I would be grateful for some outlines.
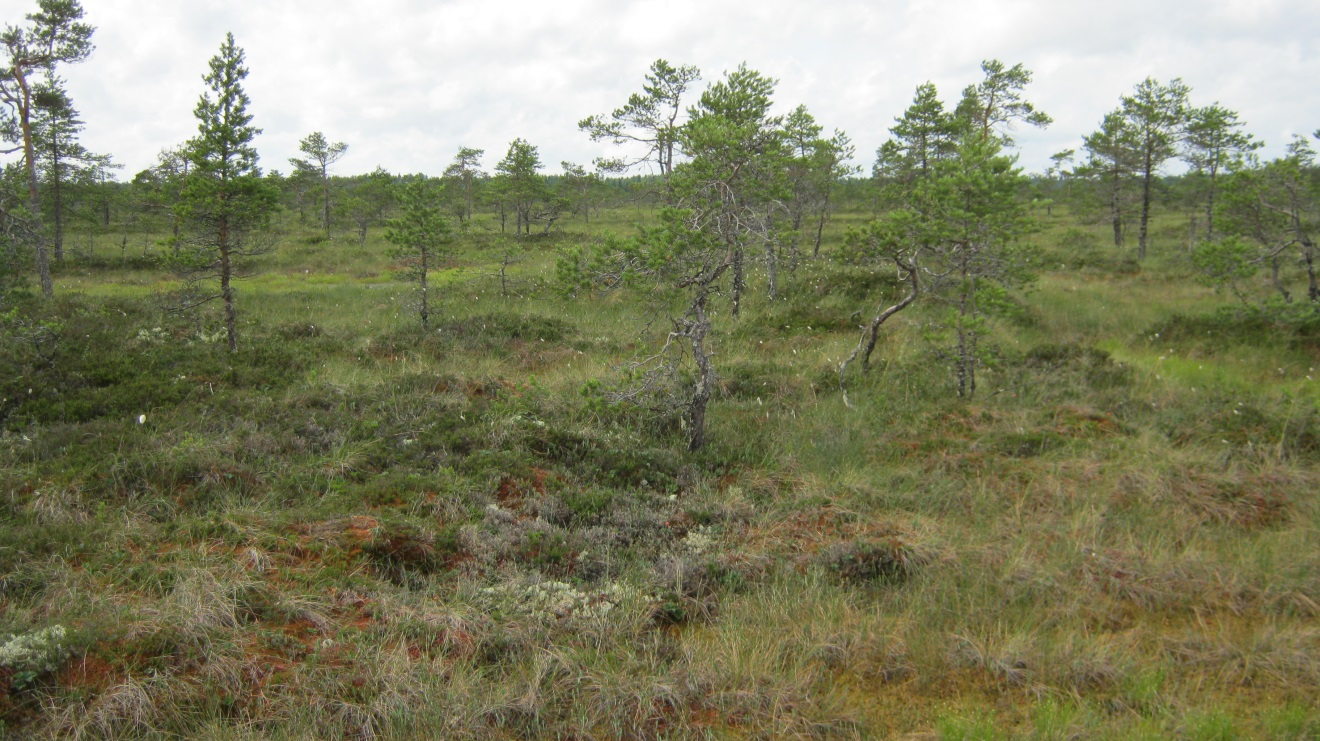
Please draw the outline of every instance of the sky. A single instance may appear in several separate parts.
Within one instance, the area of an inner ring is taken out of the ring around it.
[[[983,59],[1024,64],[1035,76],[1024,96],[1055,119],[1049,128],[1016,130],[1021,166],[1042,173],[1054,152],[1074,147],[1143,79],[1184,79],[1197,106],[1219,103],[1238,112],[1269,157],[1280,156],[1291,137],[1320,129],[1320,3],[1315,0],[941,0],[743,0],[82,0],[97,49],[88,61],[59,69],[86,124],[81,142],[91,151],[113,155],[123,180],[154,164],[160,149],[180,144],[196,133],[194,113],[208,63],[229,31],[246,53],[253,123],[264,131],[256,141],[263,169],[288,172],[300,140],[315,130],[349,148],[332,172],[346,176],[382,167],[391,172],[441,174],[461,145],[486,150],[483,165],[489,172],[519,136],[537,147],[548,174],[559,171],[561,160],[583,164],[621,152],[608,142],[591,142],[576,123],[590,114],[607,114],[641,89],[644,74],[655,59],[698,66],[704,78],[690,96],[741,63],[779,81],[774,98],[779,113],[804,104],[826,130],[842,129],[857,147],[856,165],[869,172],[875,152],[921,82],[933,82],[950,108],[964,87],[980,80]],[[0,0],[0,22],[21,26],[37,0]]]

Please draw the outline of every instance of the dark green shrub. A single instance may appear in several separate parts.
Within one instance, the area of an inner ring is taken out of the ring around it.
[[[419,577],[436,573],[448,568],[452,561],[460,557],[462,552],[457,527],[451,527],[432,532],[409,524],[388,524],[374,530],[371,539],[362,546],[363,552],[381,576],[403,586],[415,586]]]
[[[929,561],[929,556],[897,537],[878,540],[873,539],[837,544],[822,551],[818,559],[830,571],[846,581],[865,583],[896,584],[906,580]]]

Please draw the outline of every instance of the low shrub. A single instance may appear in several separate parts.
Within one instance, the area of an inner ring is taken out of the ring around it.
[[[836,544],[825,548],[819,555],[819,562],[830,571],[846,581],[877,584],[897,584],[905,581],[933,559],[930,554],[896,536],[883,539],[868,539]]]

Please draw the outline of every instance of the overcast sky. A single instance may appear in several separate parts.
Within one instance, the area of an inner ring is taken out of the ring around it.
[[[373,169],[440,174],[460,145],[486,149],[484,167],[491,170],[516,136],[537,145],[549,173],[563,160],[584,163],[613,151],[608,143],[593,143],[575,126],[585,115],[610,112],[640,88],[646,68],[657,58],[701,68],[705,85],[741,63],[779,80],[775,101],[783,113],[803,103],[827,129],[842,128],[857,145],[857,164],[869,170],[876,150],[920,83],[933,81],[951,107],[964,86],[979,80],[982,59],[1021,62],[1036,75],[1026,97],[1056,120],[1046,131],[1018,131],[1022,166],[1041,172],[1052,152],[1075,148],[1141,79],[1181,77],[1192,88],[1194,105],[1221,104],[1239,112],[1253,134],[1267,143],[1266,156],[1278,156],[1291,136],[1320,129],[1320,3],[1315,0],[913,0],[760,0],[756,2],[725,0],[445,0],[83,0],[97,48],[89,62],[61,68],[86,123],[83,144],[124,164],[122,180],[153,164],[161,148],[181,143],[197,131],[193,113],[208,61],[230,30],[247,55],[249,92],[263,168],[287,171],[300,139],[314,130],[350,146],[335,172],[348,175]],[[20,25],[37,1],[0,0],[0,21]]]

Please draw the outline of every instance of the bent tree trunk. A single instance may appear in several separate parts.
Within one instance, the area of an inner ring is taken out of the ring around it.
[[[1271,258],[1271,282],[1273,286],[1282,298],[1285,304],[1291,304],[1292,300],[1291,292],[1288,289],[1281,276],[1281,263],[1278,253]]]
[[[861,356],[862,372],[866,373],[869,369],[869,361],[877,342],[879,329],[889,319],[915,302],[920,293],[919,275],[915,262],[906,262],[895,260],[910,286],[908,294],[897,303],[879,312],[870,322],[864,330],[857,346],[850,355],[839,367],[839,382],[845,405],[850,407],[845,384],[847,371],[850,365]]]

